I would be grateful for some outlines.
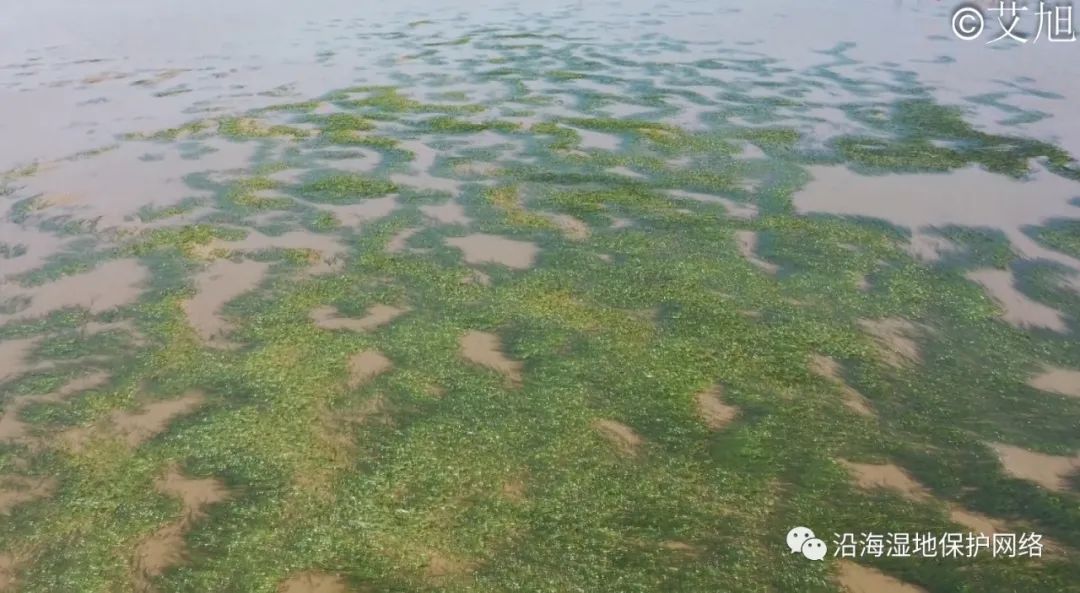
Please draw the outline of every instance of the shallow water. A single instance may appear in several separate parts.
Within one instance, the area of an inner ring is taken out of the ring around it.
[[[11,6],[0,28],[0,138],[0,190],[0,591],[422,591],[944,591],[971,585],[991,591],[1066,590],[1080,580],[1079,478],[1080,258],[1080,74],[1069,43],[995,47],[953,39],[946,3],[904,0],[744,3],[697,0],[543,3],[409,0],[372,6],[337,0],[300,3],[194,1],[165,7],[132,0],[44,1]],[[813,527],[831,548],[833,531],[986,529],[1045,532],[1056,542],[1043,559],[879,562],[863,558],[812,563],[787,551],[782,534],[795,523]]]

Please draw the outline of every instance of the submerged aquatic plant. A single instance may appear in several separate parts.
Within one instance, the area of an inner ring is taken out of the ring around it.
[[[139,297],[105,310],[60,294],[60,308],[7,323],[33,301],[24,294],[0,302],[0,347],[18,348],[19,371],[1,370],[0,513],[0,589],[12,578],[21,591],[290,591],[300,581],[331,591],[838,591],[839,562],[810,563],[787,550],[783,533],[798,524],[819,532],[959,532],[979,516],[1008,531],[1039,531],[1054,540],[1054,552],[1037,559],[956,558],[954,563],[862,558],[859,565],[931,591],[1068,591],[1080,580],[1080,521],[1073,482],[1036,482],[1002,461],[1002,444],[1067,461],[1080,446],[1080,403],[1030,380],[1041,368],[1080,366],[1073,318],[1064,332],[1030,331],[1001,322],[996,304],[963,275],[976,267],[1015,271],[1021,290],[1067,312],[1080,305],[1051,265],[1024,269],[1000,233],[956,226],[936,230],[962,249],[928,266],[903,248],[909,233],[879,221],[795,214],[790,197],[808,180],[805,163],[840,162],[879,172],[953,169],[974,163],[1004,175],[1023,175],[1037,157],[1062,176],[1075,170],[1068,155],[1048,143],[980,133],[963,116],[908,89],[898,101],[848,106],[851,119],[869,131],[842,136],[817,153],[800,125],[786,121],[807,89],[859,84],[818,70],[796,76],[763,57],[719,57],[673,64],[648,61],[651,49],[681,50],[658,39],[613,49],[538,31],[496,30],[425,40],[420,20],[388,39],[440,48],[414,57],[509,91],[475,105],[452,76],[418,76],[407,85],[356,88],[154,134],[163,151],[192,133],[249,142],[260,150],[247,171],[206,171],[184,178],[196,198],[135,213],[154,228],[79,245],[17,278],[26,292],[122,257],[140,266]],[[599,112],[619,102],[659,111],[682,100],[716,112],[699,129]],[[15,187],[7,217],[14,224],[92,234]],[[1076,228],[1066,220],[1028,231],[1048,246],[1076,255]],[[749,96],[712,78],[728,71],[762,76],[765,98]],[[582,78],[617,87],[546,116],[559,94],[583,100]],[[617,134],[622,142],[613,150],[581,150],[583,129]],[[655,83],[659,76],[717,90],[715,96]],[[15,262],[26,249],[5,239],[0,257]],[[531,92],[523,82],[538,79],[559,91]],[[450,63],[461,43],[479,54]],[[751,160],[737,154],[745,142],[761,149]],[[544,42],[508,48],[511,38]],[[311,113],[325,102],[342,112]],[[521,127],[508,117],[536,117]]]

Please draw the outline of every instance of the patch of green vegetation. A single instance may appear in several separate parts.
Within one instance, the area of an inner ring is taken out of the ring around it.
[[[545,205],[549,204],[557,210],[576,216],[587,216],[604,212],[613,207],[619,209],[631,209],[653,215],[660,213],[669,213],[674,209],[671,201],[643,187],[631,184],[625,184],[621,187],[612,187],[596,190],[583,190],[558,192],[541,202]]]
[[[309,116],[308,120],[317,125],[326,133],[330,132],[351,131],[369,131],[376,128],[375,124],[366,118],[350,113],[333,113],[324,115],[315,115]]]
[[[198,136],[212,128],[212,122],[208,120],[196,120],[177,127],[162,130],[149,134],[136,133],[127,135],[126,139],[160,141],[173,141],[182,138]]]
[[[1028,234],[1040,242],[1049,247],[1076,258],[1080,259],[1080,221],[1067,219],[1054,220],[1046,225],[1033,229],[1027,229]]]
[[[333,213],[329,212],[320,212],[311,219],[309,226],[313,231],[323,233],[333,231],[341,226],[341,222],[337,219]]]
[[[294,112],[305,113],[310,112],[318,108],[320,104],[318,100],[280,104],[260,108],[255,112]]]
[[[545,73],[545,76],[550,79],[558,81],[562,81],[577,80],[587,78],[588,75],[576,72],[561,70],[553,70]]]
[[[1001,230],[955,226],[947,226],[937,228],[937,234],[947,239],[958,247],[958,251],[947,250],[942,256],[945,265],[951,266],[982,267],[992,267],[1006,270],[1017,257],[1009,240]]]
[[[435,42],[428,42],[422,45],[432,47],[439,46],[458,46],[467,44],[471,41],[472,37],[466,35],[452,40]]]
[[[506,133],[512,132],[518,129],[518,124],[506,121],[494,121],[472,122],[455,118],[450,116],[437,116],[424,122],[423,127],[432,133],[453,134],[473,133],[490,130]]]
[[[597,131],[610,132],[644,131],[649,130],[669,132],[675,132],[679,130],[672,126],[646,120],[627,118],[623,119],[607,118],[564,118],[563,121],[569,125]]]
[[[106,145],[96,148],[78,152],[65,158],[64,160],[77,160],[89,158],[115,150],[120,147],[116,143]]]
[[[102,255],[95,250],[93,240],[81,240],[75,242],[68,250],[54,255],[42,266],[17,276],[18,283],[25,287],[37,286],[54,280],[60,277],[90,270],[98,263]]]
[[[502,186],[489,189],[484,192],[484,198],[502,213],[509,224],[522,227],[527,227],[551,230],[556,227],[549,219],[526,209],[522,202],[522,198],[520,194],[520,188],[513,186]]]
[[[176,227],[154,229],[141,233],[127,245],[118,251],[123,255],[146,256],[158,251],[175,249],[190,257],[196,256],[196,247],[206,245],[215,239],[226,241],[234,241],[244,238],[248,232],[241,229],[219,227],[206,224],[195,224]]]
[[[19,257],[23,255],[27,252],[27,247],[25,244],[19,243],[0,242],[0,258],[7,259],[11,259]]]
[[[330,131],[325,131],[320,135],[320,139],[325,142],[334,144],[351,145],[366,145],[371,141],[369,136],[358,134],[353,130],[334,130]],[[387,137],[387,143],[394,147],[397,143],[396,140]]]
[[[366,134],[358,134],[352,130],[334,130],[322,134],[320,138],[327,143],[342,145],[371,147],[392,154],[402,160],[411,160],[415,157],[411,152],[398,148],[399,143],[397,139],[387,136],[381,136]]]
[[[345,202],[384,195],[397,191],[397,185],[389,181],[358,174],[331,174],[321,176],[298,187],[296,191],[306,199],[318,202]]]
[[[567,150],[578,147],[581,141],[581,137],[579,133],[573,129],[550,122],[542,122],[533,125],[529,130],[534,133],[553,136],[554,140],[550,142],[549,147],[554,150]]]
[[[255,175],[264,177],[293,167],[288,161],[269,161],[254,165],[252,171]]]
[[[947,171],[964,166],[968,162],[958,150],[941,147],[928,142],[918,140],[903,142],[890,141],[872,138],[846,137],[835,140],[833,144],[844,159],[875,170],[898,172],[936,172]]]
[[[494,68],[480,73],[479,76],[487,78],[499,78],[515,75],[515,70],[508,67],[502,68]],[[501,61],[494,61],[491,63],[506,63]]]
[[[307,138],[309,134],[308,130],[285,125],[266,125],[253,118],[230,117],[220,120],[218,124],[218,132],[225,137],[238,140],[284,136],[300,139]]]
[[[452,104],[427,104],[405,96],[396,87],[380,86],[373,87],[358,87],[346,90],[350,95],[354,93],[367,93],[366,97],[358,99],[342,99],[336,102],[345,108],[370,108],[377,112],[394,113],[433,113],[462,114],[475,113],[483,110],[483,106],[468,104],[464,105]]]
[[[262,196],[257,192],[277,189],[281,187],[281,184],[265,176],[255,176],[233,182],[224,193],[224,198],[226,202],[238,207],[258,210],[277,209],[288,209],[293,206],[294,202],[286,196]]]
[[[20,199],[13,203],[7,213],[8,219],[17,224],[24,224],[32,213],[39,209],[40,205],[36,197],[29,197]]]
[[[515,33],[497,34],[493,36],[496,39],[537,39],[545,37],[540,34],[529,32],[522,32],[520,33]]]
[[[798,131],[790,128],[767,127],[765,128],[748,128],[739,131],[738,137],[756,145],[767,154],[787,154],[792,152],[801,138]]]
[[[466,101],[469,99],[469,95],[463,91],[446,91],[435,94],[435,96],[443,100],[450,101]]]
[[[886,110],[886,118],[872,122],[878,127],[895,135],[896,140],[854,136],[840,137],[833,144],[844,158],[865,167],[887,171],[947,171],[975,163],[989,171],[1020,178],[1031,171],[1030,160],[1044,158],[1050,170],[1067,178],[1080,180],[1080,168],[1068,153],[1057,147],[1041,141],[991,134],[980,131],[964,120],[961,109],[940,105],[928,99],[901,100]]]
[[[38,171],[40,167],[39,163],[35,162],[27,165],[15,168],[5,172],[0,177],[6,180],[32,176]]]
[[[202,203],[201,200],[194,198],[188,198],[170,206],[160,207],[155,207],[150,205],[146,205],[140,208],[136,215],[140,221],[146,223],[178,216],[192,211]]]
[[[181,86],[153,93],[153,97],[161,98],[179,95],[188,93],[192,91],[192,89],[188,87],[184,86]]]
[[[713,85],[731,106],[696,133],[642,119],[559,118],[519,132],[515,154],[450,137],[470,123],[388,87],[346,89],[325,99],[357,111],[337,119],[314,117],[324,132],[311,144],[266,136],[245,173],[206,171],[184,178],[192,190],[215,196],[216,211],[197,225],[167,226],[116,238],[117,250],[79,243],[50,269],[116,257],[138,257],[148,273],[137,301],[102,312],[74,307],[0,327],[0,340],[33,338],[28,371],[0,385],[1,401],[52,394],[92,368],[110,372],[106,386],[26,403],[18,418],[30,425],[27,443],[0,443],[0,478],[50,479],[46,495],[7,508],[0,524],[0,550],[18,552],[14,574],[20,591],[276,591],[292,576],[324,571],[339,576],[350,590],[470,592],[837,591],[834,559],[812,564],[787,551],[782,535],[796,523],[821,532],[964,532],[948,515],[954,505],[1051,538],[1059,544],[1040,559],[958,558],[949,562],[861,558],[859,562],[929,591],[1072,591],[1079,580],[1080,514],[1071,491],[1056,491],[1007,475],[989,443],[1002,442],[1045,454],[1072,455],[1080,448],[1080,402],[1027,385],[1043,364],[1080,369],[1080,346],[1072,333],[1021,330],[1004,322],[983,289],[963,277],[968,268],[1009,265],[1024,293],[1068,313],[1080,306],[1057,265],[1016,263],[1005,238],[995,231],[950,226],[937,231],[963,249],[927,266],[905,252],[909,232],[877,220],[794,214],[790,197],[808,181],[805,163],[825,158],[896,172],[945,163],[998,162],[978,150],[993,143],[932,108],[892,106],[855,115],[880,135],[840,140],[826,157],[803,151],[797,129],[777,126],[780,101],[751,97],[704,77],[698,69],[751,73],[771,92],[790,90],[795,74],[764,58],[719,58],[682,64],[648,62],[651,49],[682,50],[681,43],[643,38],[631,61],[597,44],[549,43],[541,30],[510,35],[546,40],[518,53],[483,43],[499,33],[470,31],[478,51],[494,51],[509,61],[507,87],[542,77],[554,64],[571,72],[617,64],[626,100],[669,116],[664,87]],[[222,322],[209,342],[192,298],[231,285],[233,277],[205,275],[208,246],[245,237],[246,226],[269,236],[305,229],[318,233],[306,247],[233,254],[233,264],[272,263],[270,270],[208,316]],[[389,175],[403,172],[397,139],[419,141],[439,152],[429,173],[459,182],[458,194],[402,189],[395,212],[352,228],[322,209],[258,192],[280,190],[314,202],[343,203],[399,191]],[[886,487],[863,489],[841,461],[896,464],[925,487],[926,495],[911,501]],[[137,551],[159,533],[183,547],[182,561],[143,576]],[[229,493],[200,509],[160,484],[170,470]],[[126,432],[156,404],[200,392],[199,404],[143,431]],[[33,197],[12,199],[9,221],[56,229],[79,221],[45,217]],[[490,367],[463,354],[463,336],[486,331],[507,362]],[[451,200],[467,210],[469,227],[431,224],[418,208]],[[752,219],[731,217],[727,205],[672,197],[676,188],[752,203],[761,213]],[[618,150],[575,152],[581,136],[568,126],[620,134]],[[1075,228],[1056,222],[1031,232],[1047,244],[1073,253]],[[882,88],[812,70],[814,80],[864,97]],[[499,164],[496,186],[454,172],[462,162]],[[343,172],[371,151],[352,149],[367,137],[384,158],[367,174]],[[349,329],[379,304],[404,312],[376,328]],[[361,377],[355,355],[376,350],[390,362],[382,372]],[[473,232],[499,237],[479,260],[458,242]],[[1001,145],[1006,171],[1037,150],[1011,140]],[[545,213],[574,215],[588,232],[564,234]],[[449,74],[400,79],[426,91],[457,80]],[[294,187],[267,177],[284,166],[308,171]],[[340,265],[324,272],[323,240],[343,246]],[[739,140],[759,145],[766,157],[735,160]],[[552,103],[552,96],[520,93],[503,104]],[[390,121],[383,136],[363,136],[370,119]],[[84,326],[118,321],[132,329],[94,333]],[[724,119],[737,112],[766,126],[733,125]],[[463,66],[482,78],[486,54]],[[848,45],[826,52],[843,64]],[[596,95],[568,109],[603,105]],[[333,157],[342,170],[317,169]],[[289,211],[259,217],[268,206]],[[79,237],[101,240],[90,226]]]

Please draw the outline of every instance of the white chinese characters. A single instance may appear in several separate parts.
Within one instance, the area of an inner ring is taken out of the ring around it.
[[[1000,558],[1041,557],[1043,548],[1041,533],[996,533],[992,534],[955,532],[938,535],[931,533],[835,533],[833,557],[844,558],[871,557],[904,558],[977,558],[980,554]]]
[[[996,18],[1000,33],[985,43],[989,45],[1008,40],[1023,44],[1044,39],[1055,43],[1076,41],[1076,31],[1074,27],[1072,4],[1038,2],[1038,9],[1034,12],[1026,5],[1016,0],[999,0],[998,5],[988,9]],[[986,18],[980,9],[972,5],[964,5],[952,13],[952,29],[957,38],[966,41],[978,39],[986,30]],[[1033,33],[1026,32],[1021,26],[1028,12],[1034,20]]]

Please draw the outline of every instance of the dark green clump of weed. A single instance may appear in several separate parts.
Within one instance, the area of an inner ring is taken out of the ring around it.
[[[155,207],[150,205],[146,205],[140,208],[136,215],[144,223],[165,219],[184,214],[192,211],[201,203],[199,199],[189,198],[175,204],[163,207]]]
[[[320,105],[320,101],[309,101],[272,105],[258,109],[256,112],[294,112],[303,113],[313,111]]]
[[[992,267],[1002,269],[1007,268],[1016,258],[1010,242],[1003,232],[993,229],[952,226],[937,228],[937,234],[947,239],[957,246],[957,250],[948,250],[942,257],[944,265],[956,266],[962,264],[968,267]]]
[[[296,191],[305,198],[318,202],[343,202],[385,195],[397,191],[397,185],[390,181],[358,174],[331,174],[322,176],[299,186]]]
[[[928,98],[899,101],[885,112],[865,121],[896,136],[893,140],[869,137],[847,136],[836,139],[832,144],[842,157],[861,166],[884,171],[946,171],[977,163],[989,171],[1015,177],[1021,177],[1031,172],[1030,160],[1043,157],[1051,171],[1068,178],[1080,179],[1080,170],[1069,154],[1056,146],[1036,140],[991,134],[978,130],[965,120],[961,109],[939,105]]]
[[[16,277],[20,284],[26,287],[40,285],[52,281],[60,277],[86,271],[93,268],[104,255],[95,249],[95,242],[91,239],[83,239],[76,241],[65,251],[50,257],[44,265]]]
[[[424,122],[423,128],[433,133],[454,134],[473,133],[490,130],[507,133],[517,130],[519,126],[515,123],[504,121],[495,121],[473,122],[460,119],[449,116],[437,116]]]
[[[509,224],[520,227],[547,229],[554,229],[555,225],[548,219],[528,209],[524,206],[520,188],[515,186],[501,186],[485,190],[484,198],[503,214]]]
[[[461,37],[451,40],[435,42],[428,42],[422,45],[432,47],[443,46],[458,46],[467,44],[472,40],[471,36],[461,36]]]
[[[343,98],[337,101],[338,104],[348,108],[368,108],[375,112],[392,113],[431,113],[464,114],[482,111],[484,107],[477,105],[438,104],[430,104],[421,102],[404,95],[394,87],[382,86],[378,87],[359,87],[345,90],[346,97],[354,93],[364,93],[368,96],[361,98]]]
[[[120,249],[120,253],[125,255],[144,256],[160,250],[176,249],[188,255],[192,255],[197,246],[209,244],[214,238],[227,241],[242,239],[247,233],[241,229],[219,227],[206,224],[197,224],[178,227],[155,229],[142,233],[124,247]]]
[[[888,171],[907,172],[934,172],[947,171],[961,167],[968,162],[958,151],[922,141],[892,141],[869,138],[855,138],[849,137],[835,140],[833,144],[845,159],[866,167]]]
[[[549,147],[554,150],[567,150],[577,147],[581,141],[581,137],[579,133],[573,129],[550,122],[542,122],[533,125],[529,130],[534,133],[553,136],[553,140],[549,143]]]
[[[1026,229],[1027,233],[1045,245],[1074,257],[1080,259],[1080,221],[1067,219],[1054,220],[1044,226],[1032,229]]]
[[[554,70],[545,73],[545,76],[553,80],[560,81],[578,80],[589,77],[585,74],[576,72],[561,70]]]
[[[320,140],[325,143],[350,146],[368,147],[392,153],[405,160],[411,160],[412,156],[410,152],[397,148],[400,142],[393,137],[367,134],[357,134],[356,130],[338,129],[327,131],[320,135]]]
[[[369,120],[356,114],[346,113],[334,113],[330,114],[309,116],[308,120],[317,125],[325,132],[354,131],[369,131],[375,129],[375,124]]]
[[[792,128],[770,127],[762,128],[748,128],[740,130],[734,135],[758,146],[764,153],[772,155],[780,155],[789,154],[794,150],[801,138],[800,132]]]
[[[196,120],[177,127],[162,130],[149,134],[128,134],[127,139],[141,139],[157,141],[171,141],[188,137],[198,136],[212,129],[212,122],[207,120]]]
[[[225,201],[230,205],[253,210],[286,209],[290,208],[294,202],[288,197],[279,195],[271,196],[260,195],[259,192],[277,189],[281,184],[265,176],[256,176],[235,181],[228,186],[223,195]]]
[[[6,242],[0,242],[0,258],[10,259],[22,256],[27,252],[27,245],[19,243],[14,244]]]
[[[310,136],[306,130],[286,125],[265,125],[253,118],[225,118],[218,123],[218,132],[227,138],[240,140],[258,138],[264,138],[278,136],[283,136],[301,139]]]
[[[333,231],[341,226],[340,221],[335,217],[333,213],[327,212],[319,212],[309,220],[308,226],[312,231],[323,233]]]
[[[563,121],[570,125],[592,130],[610,132],[620,132],[654,130],[672,132],[677,131],[676,127],[647,120],[627,118],[623,119],[607,118],[565,118]]]

